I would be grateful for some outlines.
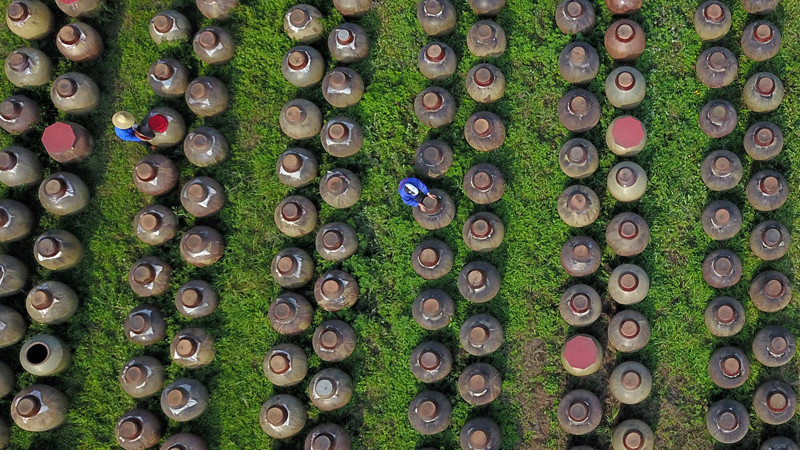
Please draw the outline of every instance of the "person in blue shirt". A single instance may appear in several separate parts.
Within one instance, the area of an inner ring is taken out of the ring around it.
[[[119,111],[112,116],[112,122],[115,128],[115,133],[117,137],[124,141],[144,143],[144,140],[137,136],[135,131],[136,125],[135,120],[132,114],[126,111]]]
[[[421,211],[425,212],[426,209],[422,202],[425,197],[436,198],[422,181],[416,178],[411,177],[401,180],[398,190],[400,196],[404,203],[413,207],[419,207]]]

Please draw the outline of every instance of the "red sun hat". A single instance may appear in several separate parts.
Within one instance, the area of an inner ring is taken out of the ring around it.
[[[158,133],[162,133],[166,131],[168,127],[168,121],[166,117],[162,115],[158,114],[151,117],[148,121],[148,127],[153,131]]]

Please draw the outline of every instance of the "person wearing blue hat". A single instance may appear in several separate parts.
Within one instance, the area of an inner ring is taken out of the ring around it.
[[[420,180],[416,178],[410,177],[401,180],[398,191],[401,198],[405,204],[414,207],[419,207],[421,211],[426,212],[426,209],[422,202],[426,196],[435,199],[435,195],[431,193],[426,185]]]

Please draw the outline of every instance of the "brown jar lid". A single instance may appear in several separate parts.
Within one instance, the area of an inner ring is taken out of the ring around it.
[[[342,295],[344,287],[342,283],[339,279],[333,278],[329,278],[322,283],[321,289],[324,296],[330,299],[332,298],[336,298]]]
[[[123,438],[127,440],[134,440],[140,437],[142,433],[143,429],[143,424],[140,419],[131,417],[126,419],[120,424],[119,429],[119,435]]]
[[[785,337],[781,336],[774,336],[770,341],[767,347],[769,352],[774,355],[781,355],[785,353],[788,347],[788,343]]]
[[[785,394],[779,391],[771,392],[767,397],[767,405],[770,410],[776,413],[780,413],[786,410],[788,406],[788,400]]]
[[[426,14],[431,15],[437,15],[441,13],[444,9],[444,5],[438,0],[427,0],[424,4],[424,9]]]
[[[36,244],[36,249],[37,253],[43,257],[47,257],[47,258],[56,256],[60,251],[62,246],[60,241],[55,238],[50,237],[46,237],[39,240]]]
[[[778,190],[780,186],[779,181],[776,176],[768,175],[761,180],[759,184],[760,190],[765,194],[770,195],[775,194]]]
[[[493,229],[491,225],[487,220],[483,219],[476,219],[470,226],[470,232],[474,237],[479,238],[486,238],[492,233]]]
[[[187,288],[180,292],[180,298],[181,304],[188,308],[192,308],[196,307],[202,303],[203,297],[202,293],[199,289],[195,288]]]
[[[567,415],[572,421],[580,423],[588,419],[590,413],[589,408],[587,404],[581,401],[577,401],[571,404],[570,404],[567,410]]]
[[[476,345],[480,345],[484,343],[488,339],[489,335],[489,330],[482,325],[477,325],[470,330],[468,336],[471,343]]]
[[[286,320],[292,317],[295,312],[295,307],[287,302],[280,302],[276,304],[274,310],[274,314],[277,319],[282,320]]]
[[[445,49],[441,45],[437,44],[431,44],[426,50],[425,54],[428,60],[435,62],[439,62],[443,60],[445,56]]]
[[[728,356],[722,360],[721,365],[721,369],[724,375],[728,377],[735,377],[740,375],[742,366],[740,361],[737,357],[733,356]]]
[[[771,279],[765,283],[762,291],[769,297],[775,299],[781,296],[785,292],[785,288],[783,284],[780,280],[776,279]]]
[[[712,262],[712,268],[714,272],[720,276],[727,276],[732,274],[734,270],[733,264],[729,257],[725,256],[720,256]]]
[[[281,164],[284,170],[289,173],[293,173],[298,171],[302,166],[302,158],[298,154],[294,153],[288,153],[283,156]]]
[[[156,78],[162,81],[167,80],[173,76],[174,72],[173,67],[162,61],[158,61],[154,67],[153,71]]]
[[[477,289],[483,287],[486,283],[487,279],[486,274],[483,270],[479,269],[473,269],[468,272],[466,277],[468,285],[473,289]]]
[[[487,118],[480,117],[475,120],[472,126],[472,129],[475,134],[481,137],[488,137],[491,133],[492,127],[490,122]]]
[[[144,313],[137,313],[130,316],[129,325],[132,331],[136,333],[136,334],[140,334],[148,329],[150,325],[150,317]]]
[[[29,14],[29,11],[27,7],[24,3],[18,1],[14,1],[8,6],[7,14],[10,19],[14,21],[21,21],[27,18]]]
[[[782,234],[779,228],[775,227],[769,227],[762,232],[762,242],[766,247],[773,248],[777,246],[781,243],[782,239]]]
[[[703,9],[703,14],[706,19],[712,22],[717,23],[723,20],[724,16],[724,12],[722,7],[717,3],[712,3]]]
[[[577,192],[569,197],[568,204],[569,208],[573,211],[581,211],[585,209],[588,203],[588,199],[585,194],[581,192]]]
[[[130,366],[125,370],[124,377],[125,381],[130,384],[136,386],[140,385],[146,380],[147,376],[147,370],[143,367],[135,364]]]
[[[190,99],[197,101],[200,101],[206,98],[208,90],[205,84],[201,82],[196,81],[191,84],[189,88]]]
[[[723,207],[721,207],[714,212],[713,221],[715,225],[719,226],[723,226],[729,223],[731,216],[731,214],[729,210]]]
[[[637,372],[632,370],[626,372],[622,375],[621,382],[622,386],[628,390],[632,390],[636,389],[640,387],[642,382],[642,376]]]
[[[585,162],[589,157],[589,152],[584,146],[580,145],[575,145],[568,150],[566,156],[569,161],[575,164],[581,164]]]
[[[61,178],[50,178],[45,184],[44,188],[44,192],[50,197],[59,197],[63,196],[67,189],[67,185],[65,181]]]
[[[58,39],[65,44],[70,45],[76,44],[79,40],[82,34],[81,30],[77,26],[71,25],[66,25],[59,30],[58,35]]]
[[[281,275],[285,275],[295,270],[297,266],[297,262],[295,258],[288,255],[284,255],[279,258],[277,262],[277,270]]]
[[[185,242],[185,248],[193,253],[197,253],[203,251],[207,247],[209,242],[206,237],[198,233],[194,233],[186,237]]]
[[[754,28],[753,33],[754,38],[758,41],[764,43],[768,42],[772,39],[773,35],[773,30],[769,25],[765,24],[760,24]]]
[[[4,226],[9,222],[10,218],[8,211],[4,208],[0,208],[0,227]]]
[[[579,45],[576,45],[570,50],[569,55],[569,60],[574,63],[581,63],[585,61],[587,53],[585,48]],[[578,2],[572,2],[576,4]]]
[[[329,350],[334,349],[338,346],[340,342],[340,338],[338,333],[333,329],[327,329],[321,333],[320,338],[320,343],[322,347]]]
[[[720,51],[714,51],[709,55],[707,60],[709,67],[715,70],[722,70],[726,67],[727,59],[724,52]]]
[[[714,160],[713,165],[714,172],[719,175],[726,175],[730,173],[733,169],[733,164],[731,160],[724,156],[719,156]]]
[[[591,305],[591,301],[588,295],[582,293],[578,293],[573,295],[569,301],[569,304],[572,311],[578,314],[582,314],[590,310]]]
[[[195,132],[190,139],[191,146],[196,150],[201,151],[205,151],[209,150],[212,146],[212,138],[202,133]]]
[[[767,76],[763,76],[758,78],[755,85],[755,88],[758,93],[765,96],[771,95],[775,89],[775,83],[772,78]]]
[[[173,408],[179,408],[187,404],[189,399],[189,395],[184,388],[174,388],[167,392],[166,399],[169,406]]]
[[[285,117],[289,123],[297,125],[302,123],[306,119],[307,115],[305,111],[301,107],[297,105],[292,105],[287,108],[285,113]]]
[[[336,392],[336,383],[333,379],[325,377],[320,377],[316,382],[313,387],[315,394],[320,397],[325,398],[330,398],[334,396]]]
[[[470,391],[477,393],[484,392],[487,388],[487,381],[486,377],[482,374],[474,374],[468,378],[468,384]]]
[[[312,442],[312,450],[329,450],[333,449],[335,444],[335,440],[333,436],[327,433],[323,433],[315,437]]]
[[[635,34],[634,29],[630,24],[626,23],[622,23],[616,28],[615,34],[618,39],[623,42],[628,42],[633,39]]]
[[[153,21],[154,27],[157,31],[161,33],[165,33],[169,31],[173,28],[174,22],[174,18],[170,16],[163,14],[159,14],[154,17]]]
[[[209,194],[207,186],[201,182],[196,182],[187,187],[186,191],[188,198],[198,202],[206,198]]]
[[[639,335],[640,330],[640,326],[636,321],[631,319],[627,319],[622,321],[619,326],[619,331],[622,336],[628,339],[634,338]]]
[[[8,59],[9,66],[13,71],[17,72],[21,72],[25,70],[30,66],[31,62],[29,57],[25,54],[18,51],[11,54]]]
[[[565,9],[568,16],[572,18],[577,18],[583,15],[584,9],[582,5],[577,1],[572,1],[567,4]]]
[[[617,183],[621,186],[626,188],[633,186],[636,182],[638,178],[636,171],[628,167],[622,167],[617,171],[616,178]]]
[[[424,94],[422,100],[423,107],[428,111],[436,111],[440,109],[443,105],[444,98],[440,94],[433,92],[429,92]]]
[[[196,340],[192,338],[187,336],[182,336],[178,341],[176,347],[176,353],[182,357],[189,357],[193,355],[197,352],[199,344]]]
[[[152,265],[144,263],[139,265],[134,269],[133,274],[133,278],[136,283],[141,285],[145,285],[151,283],[155,278],[156,273],[154,268]]]
[[[728,111],[726,107],[722,105],[715,105],[709,110],[708,116],[711,122],[719,126],[723,124],[728,117]]]
[[[40,311],[48,308],[53,305],[54,297],[51,292],[44,289],[39,289],[34,292],[31,296],[31,303],[34,308]]]
[[[0,105],[0,115],[7,120],[12,120],[18,118],[22,110],[22,105],[20,102],[13,100],[4,100]]]
[[[431,317],[437,316],[442,311],[442,306],[438,299],[431,297],[423,300],[422,305],[422,309],[426,316]]]
[[[619,89],[627,91],[632,89],[635,85],[635,78],[633,74],[627,71],[621,71],[617,76],[615,82],[616,85]]]
[[[494,31],[490,25],[486,24],[482,24],[477,27],[476,34],[479,42],[483,42],[487,41],[493,37]]]
[[[0,170],[7,171],[13,169],[17,164],[17,156],[13,152],[7,151],[2,151],[0,154]]]
[[[638,235],[638,228],[634,221],[626,220],[621,222],[618,228],[618,233],[623,239],[630,240],[636,238]]]
[[[438,213],[443,207],[443,202],[441,198],[437,196],[438,197],[432,198],[428,196],[423,198],[422,203],[426,208],[426,214],[433,215]]]
[[[288,64],[291,69],[295,70],[299,70],[303,69],[307,66],[310,59],[307,53],[303,51],[296,50],[289,53],[288,59]]]
[[[348,127],[343,123],[339,122],[335,122],[328,127],[327,133],[329,138],[335,142],[341,142],[347,139],[350,133]]]
[[[489,443],[489,437],[485,430],[478,429],[474,429],[469,435],[469,441],[471,445],[475,448],[480,449],[485,448]]]
[[[345,28],[338,28],[336,31],[336,41],[341,45],[348,45],[354,42],[355,36],[349,29]]]
[[[438,147],[431,145],[422,150],[422,158],[426,164],[438,164],[442,162],[444,155],[442,151]]]
[[[282,374],[286,372],[290,369],[290,361],[287,355],[283,354],[275,354],[270,358],[269,363],[269,367],[272,372],[276,374]]]
[[[492,177],[487,171],[479,170],[474,173],[472,179],[472,183],[474,187],[482,191],[485,191],[491,188],[493,184]]]
[[[423,420],[428,421],[432,421],[436,419],[439,415],[438,406],[434,401],[430,400],[425,400],[418,406],[417,410],[418,414]]]
[[[157,177],[158,171],[157,167],[152,163],[146,161],[137,164],[134,169],[136,175],[139,180],[144,181],[150,181]]]
[[[341,195],[347,190],[348,186],[348,181],[344,175],[340,173],[338,173],[330,176],[326,181],[326,186],[328,190],[331,194],[337,195]]]
[[[40,400],[37,396],[33,395],[26,395],[20,399],[17,403],[16,408],[17,413],[23,417],[30,418],[37,414],[40,410],[42,405]]]
[[[724,304],[719,307],[716,312],[716,318],[719,323],[724,324],[729,324],[735,321],[736,317],[735,311],[729,304]]]
[[[431,371],[436,369],[440,367],[441,361],[441,356],[437,353],[431,350],[426,350],[419,355],[418,361],[421,367],[426,370]]]
[[[302,209],[298,203],[294,202],[286,202],[281,208],[281,214],[283,219],[289,222],[293,222],[296,221],[302,217]]]
[[[494,79],[494,75],[492,74],[491,70],[485,67],[481,67],[474,73],[473,80],[478,86],[485,87],[489,86],[493,83]]]
[[[623,438],[623,444],[626,450],[638,450],[642,448],[644,444],[644,436],[640,431],[636,430],[631,430],[626,433]]]
[[[289,23],[295,27],[299,28],[305,25],[311,18],[307,11],[299,7],[292,10],[289,15]]]
[[[584,97],[580,95],[577,95],[569,101],[568,108],[572,114],[580,116],[586,115],[589,111],[589,105],[588,100]]]
[[[585,244],[576,244],[572,249],[572,256],[576,259],[580,261],[587,261],[590,257],[590,251],[589,247]]]
[[[217,46],[219,41],[218,37],[214,31],[210,30],[203,30],[198,37],[198,41],[201,46],[205,49],[211,49]]]
[[[754,140],[756,144],[762,147],[766,147],[773,144],[775,140],[775,136],[773,132],[770,128],[766,127],[762,127],[757,130],[754,135]]]
[[[347,86],[348,82],[348,75],[344,72],[340,70],[333,70],[329,76],[329,85],[334,88],[339,90],[343,89]]]
[[[140,227],[144,230],[150,232],[154,232],[160,227],[161,223],[161,217],[155,213],[150,212],[142,215],[140,219]]]
[[[324,232],[322,238],[322,242],[325,249],[330,250],[335,250],[339,248],[343,245],[344,241],[344,236],[340,231],[331,229]]]
[[[77,83],[73,79],[66,77],[61,77],[55,84],[55,90],[58,95],[63,98],[71,97],[77,93],[78,87]]]
[[[421,250],[419,257],[419,260],[422,265],[429,268],[435,267],[439,263],[440,255],[438,251],[435,248],[429,247]]]
[[[724,411],[719,415],[717,419],[717,423],[720,428],[725,431],[732,431],[738,427],[739,423],[738,419],[734,412],[730,411]]]
[[[283,424],[287,421],[288,417],[288,410],[284,406],[280,405],[273,405],[267,410],[266,417],[268,423],[274,426],[278,426]]]

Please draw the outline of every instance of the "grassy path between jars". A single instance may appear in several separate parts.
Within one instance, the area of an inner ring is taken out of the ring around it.
[[[615,213],[632,210],[649,222],[653,238],[646,252],[632,260],[647,269],[653,286],[648,299],[633,308],[646,314],[654,329],[649,346],[634,356],[607,351],[602,372],[582,380],[568,377],[559,364],[559,347],[574,332],[559,317],[556,304],[568,281],[557,260],[561,244],[576,232],[559,221],[554,199],[570,182],[557,167],[557,150],[568,137],[556,118],[556,102],[568,86],[557,74],[557,55],[569,39],[554,26],[555,0],[511,1],[497,20],[509,36],[508,51],[494,62],[504,71],[509,86],[504,99],[483,109],[465,95],[463,77],[476,60],[466,52],[465,34],[476,18],[463,0],[454,3],[461,12],[457,33],[444,39],[461,58],[457,75],[442,83],[460,104],[454,125],[433,133],[416,123],[411,101],[428,83],[416,69],[416,54],[427,39],[416,24],[415,9],[409,1],[383,0],[361,21],[373,40],[369,59],[354,66],[368,84],[362,102],[340,113],[328,108],[317,88],[296,90],[280,75],[280,59],[292,45],[281,29],[282,14],[292,3],[288,0],[247,0],[224,25],[239,42],[236,58],[226,66],[210,68],[196,60],[189,44],[158,47],[148,38],[147,22],[160,9],[175,8],[187,14],[197,28],[208,23],[189,0],[117,0],[102,16],[88,21],[106,38],[106,53],[100,61],[82,65],[63,61],[51,40],[35,44],[54,58],[57,75],[75,69],[93,77],[105,94],[98,112],[74,120],[90,129],[98,140],[95,153],[88,161],[66,169],[89,183],[93,196],[90,209],[74,217],[57,219],[38,206],[35,189],[0,189],[0,195],[28,202],[40,218],[36,233],[58,227],[74,232],[84,243],[88,255],[78,267],[64,273],[34,272],[34,282],[52,278],[67,282],[81,295],[81,309],[69,323],[51,328],[32,325],[28,335],[46,331],[62,335],[74,349],[74,362],[65,374],[41,380],[65,391],[72,402],[67,423],[53,432],[35,434],[12,428],[13,448],[112,448],[114,422],[125,411],[139,405],[162,415],[156,399],[133,401],[117,385],[118,370],[130,356],[150,354],[168,363],[168,341],[143,349],[127,342],[122,333],[122,318],[139,302],[127,285],[127,270],[138,257],[153,254],[166,258],[176,269],[171,293],[151,300],[165,311],[169,338],[183,327],[202,326],[216,336],[218,353],[212,366],[192,372],[168,364],[168,380],[184,374],[202,380],[212,393],[208,411],[197,420],[183,424],[164,422],[167,433],[194,431],[216,448],[262,449],[273,444],[257,425],[260,406],[274,391],[261,372],[263,354],[276,342],[295,342],[310,349],[311,331],[294,338],[279,337],[269,326],[266,308],[280,291],[269,275],[269,262],[276,251],[291,244],[313,251],[313,236],[291,240],[278,233],[271,218],[274,207],[291,190],[279,184],[274,174],[275,158],[292,143],[278,129],[277,113],[283,104],[297,95],[314,101],[329,116],[342,113],[359,121],[365,129],[365,148],[355,157],[334,161],[315,140],[304,143],[321,158],[321,168],[346,167],[359,175],[365,191],[359,204],[343,212],[321,204],[320,223],[341,220],[354,225],[362,241],[357,255],[340,265],[359,279],[362,294],[355,308],[338,314],[316,312],[315,323],[335,316],[354,324],[359,340],[355,355],[337,366],[352,374],[357,391],[349,406],[330,414],[310,409],[310,426],[327,420],[346,424],[358,449],[455,448],[460,428],[469,417],[488,414],[502,426],[505,448],[565,448],[572,442],[607,447],[615,424],[627,418],[643,418],[655,431],[657,448],[712,448],[703,420],[709,403],[729,395],[750,406],[756,385],[774,377],[797,385],[798,359],[784,368],[767,370],[755,362],[749,382],[729,394],[713,386],[706,372],[707,357],[724,342],[707,334],[702,317],[706,303],[716,295],[704,282],[699,268],[707,252],[721,246],[732,248],[742,257],[746,271],[739,285],[725,292],[743,301],[748,313],[744,331],[723,343],[749,349],[754,331],[766,324],[780,323],[799,335],[797,300],[781,313],[761,315],[746,298],[749,279],[764,268],[778,268],[795,280],[800,269],[797,238],[791,256],[767,265],[757,261],[746,246],[750,228],[762,220],[775,217],[791,228],[797,224],[800,156],[798,80],[800,76],[800,23],[800,3],[787,0],[769,18],[783,31],[783,49],[771,62],[754,64],[740,56],[741,76],[718,94],[697,82],[693,66],[702,46],[690,24],[696,1],[646,0],[643,10],[634,16],[648,34],[648,48],[635,65],[649,81],[646,100],[632,112],[648,126],[649,144],[636,159],[651,177],[646,197],[634,205],[617,205],[605,190],[605,174],[616,160],[603,146],[603,132],[615,113],[603,96],[602,81],[614,65],[602,50],[600,75],[589,87],[603,103],[602,124],[586,136],[602,151],[601,169],[586,182],[601,196],[601,219],[585,231],[603,245],[604,226]],[[164,151],[179,163],[182,182],[196,174],[211,175],[224,185],[230,201],[217,218],[196,221],[181,209],[176,192],[155,200],[135,192],[130,177],[133,163],[144,154],[144,147],[116,142],[108,121],[114,110],[124,108],[140,117],[157,104],[176,107],[193,127],[205,123],[223,130],[232,146],[232,158],[215,168],[197,169],[186,161],[180,147]],[[478,311],[494,314],[506,328],[506,342],[499,352],[484,358],[504,373],[503,395],[488,407],[471,408],[458,397],[456,382],[459,371],[476,359],[458,351],[453,374],[433,387],[451,397],[454,407],[453,426],[439,436],[422,437],[407,422],[407,404],[423,387],[408,371],[408,354],[422,340],[436,339],[457,350],[459,323]],[[456,161],[446,178],[430,185],[446,190],[457,203],[456,220],[444,230],[426,233],[413,222],[410,210],[395,197],[396,181],[411,173],[414,148],[428,137],[444,138],[455,150]],[[161,248],[149,248],[135,240],[130,222],[138,209],[154,200],[172,207],[179,216],[182,231],[199,222],[217,227],[226,236],[227,250],[221,262],[201,271],[181,261],[176,240]],[[504,245],[485,257],[504,274],[500,296],[485,305],[470,305],[458,295],[454,281],[464,262],[484,258],[468,252],[459,235],[466,216],[480,210],[495,211],[507,225]],[[700,180],[699,165],[706,152],[724,147],[742,156],[746,180],[758,169],[775,168],[788,176],[790,200],[775,214],[756,213],[746,202],[742,185],[725,194],[710,194]],[[233,108],[223,117],[202,121],[191,114],[181,100],[159,100],[147,87],[146,68],[160,56],[176,56],[195,73],[216,76],[229,84]],[[761,70],[773,70],[786,84],[787,94],[781,109],[767,116],[783,128],[787,145],[776,161],[753,164],[740,148],[744,130],[757,119],[741,103],[741,89],[748,75]],[[596,433],[573,440],[559,430],[554,409],[563,392],[576,387],[590,388],[603,399],[606,419]],[[655,387],[649,400],[635,407],[622,407],[606,393],[605,382],[616,361],[637,359],[652,369]],[[419,328],[410,315],[411,300],[425,287],[441,287],[454,295],[458,311],[451,327],[432,333]],[[472,164],[485,161],[500,167],[509,183],[503,200],[489,207],[476,207],[461,193],[461,177]],[[213,282],[221,297],[220,308],[209,318],[192,321],[179,317],[172,304],[176,287],[194,276]],[[453,273],[436,282],[424,282],[411,271],[410,252],[426,236],[446,241],[457,255]],[[463,123],[475,110],[498,112],[509,130],[505,145],[491,154],[478,154],[462,140]],[[742,209],[745,227],[737,237],[722,245],[707,239],[699,222],[704,205],[716,198],[730,199]],[[697,110],[716,94],[740,108],[738,129],[714,143],[696,127]],[[752,430],[738,448],[753,448],[764,438],[778,433],[798,438],[798,419],[778,428],[762,425],[752,414]],[[1,79],[0,94],[24,93],[40,101],[48,124],[63,116],[50,105],[47,86],[24,91]],[[738,38],[748,18],[737,1],[727,0],[734,13],[733,30],[721,43],[739,55]],[[603,32],[613,19],[597,1],[598,27],[584,39],[601,51]],[[33,266],[32,237],[2,249]],[[1,133],[0,144],[25,144],[47,158],[38,140],[41,126],[31,136],[13,138]],[[606,248],[603,267],[589,282],[600,289],[618,259]],[[324,13],[327,31],[342,20],[329,1],[312,0]],[[3,28],[0,33],[3,56],[25,43]],[[604,316],[589,331],[603,340],[612,305],[604,295]],[[0,350],[0,357],[20,371],[17,345]],[[37,381],[30,374],[19,374],[18,390]],[[298,448],[303,436],[274,445],[278,448]],[[306,398],[305,385],[278,390]],[[298,191],[322,204],[314,186]],[[23,311],[22,295],[3,300]],[[0,416],[8,420],[8,398],[0,400]],[[310,373],[327,366],[313,355]],[[334,266],[319,260],[319,272]],[[48,171],[60,170],[57,164],[47,161]]]

